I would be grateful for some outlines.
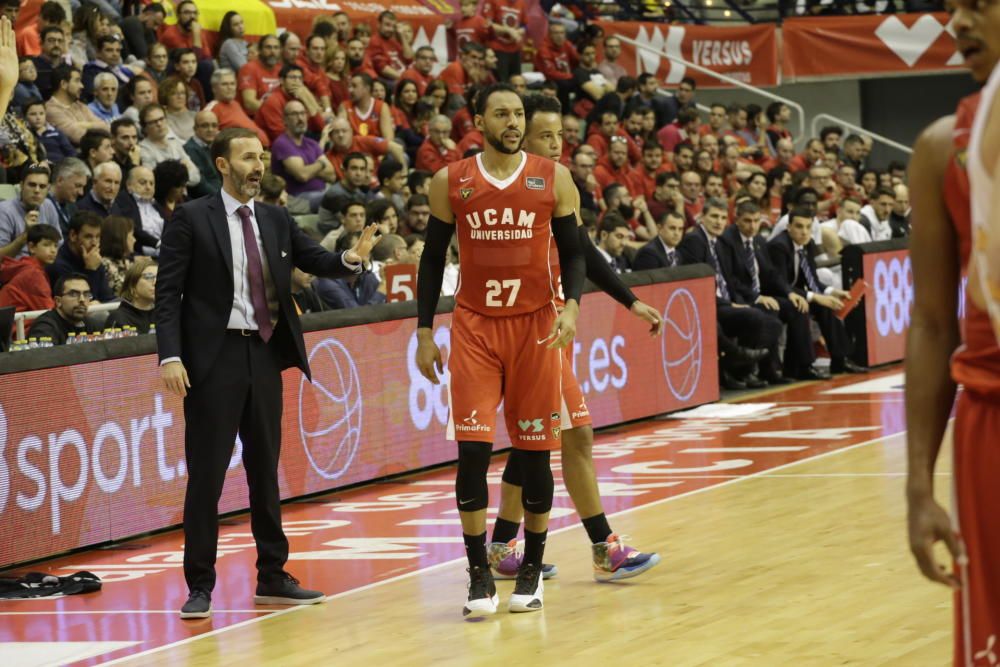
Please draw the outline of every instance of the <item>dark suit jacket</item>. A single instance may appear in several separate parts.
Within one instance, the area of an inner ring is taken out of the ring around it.
[[[230,236],[221,192],[180,205],[165,226],[161,242],[155,318],[159,358],[181,357],[193,384],[203,379],[214,364],[222,345],[232,307],[234,291]],[[291,296],[291,275],[293,266],[313,275],[333,278],[351,275],[353,271],[342,263],[342,255],[327,252],[301,230],[283,208],[255,202],[256,217],[264,251],[279,301],[279,317],[270,345],[277,349],[282,369],[296,365],[310,378],[300,322]]]
[[[681,264],[692,264],[701,263],[711,265],[713,264],[707,233],[697,224],[690,232],[685,234],[677,247]],[[731,252],[728,245],[720,241],[716,245],[716,253],[719,259],[720,266],[718,268],[727,284],[730,300],[725,300],[720,297],[716,297],[717,305],[725,306],[734,303],[742,304],[746,302],[739,293],[733,289],[732,266]]]
[[[112,209],[105,206],[94,197],[93,190],[89,191],[76,202],[76,206],[77,210],[82,210],[95,212],[102,217],[107,217],[112,214]]]
[[[201,173],[201,180],[197,186],[189,188],[189,192],[192,199],[212,194],[219,191],[222,186],[221,176],[218,172],[211,157],[209,148],[203,146],[193,137],[183,144],[184,150]]]
[[[767,247],[772,261],[779,276],[799,294],[805,297],[808,287],[805,281],[804,272],[800,270],[796,281],[794,260],[795,250],[794,245],[786,230],[769,240]],[[817,268],[814,257],[816,250],[815,243],[811,238],[806,246],[806,253],[811,270],[818,282]]]
[[[668,256],[659,237],[653,239],[643,246],[637,253],[634,262],[634,271],[669,267]],[[680,263],[680,257],[675,248],[675,262]]]
[[[741,297],[748,303],[754,303],[757,295],[753,295],[751,267],[747,258],[743,238],[737,225],[730,225],[723,233],[721,239],[726,245],[732,259],[732,288],[740,293]],[[791,291],[791,287],[772,262],[765,239],[758,235],[753,240],[754,253],[757,260],[761,295],[786,298]]]

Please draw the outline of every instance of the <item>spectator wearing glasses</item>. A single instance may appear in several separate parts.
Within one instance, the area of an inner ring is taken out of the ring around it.
[[[93,295],[86,276],[78,273],[69,273],[57,279],[53,288],[54,300],[54,307],[37,318],[31,326],[30,333],[33,338],[51,338],[54,345],[65,345],[70,334],[92,333],[93,329],[87,326],[86,319],[89,305],[93,300]]]
[[[432,121],[429,128],[429,135],[417,152],[416,167],[417,169],[435,172],[453,162],[460,160],[462,156],[457,152],[455,143],[450,137],[452,126],[451,120],[446,115],[438,115]]]
[[[160,42],[169,49],[188,48],[194,50],[198,60],[210,60],[212,55],[205,42],[202,35],[202,27],[198,20],[199,12],[194,0],[183,0],[176,5],[177,23],[174,25],[161,25],[158,36]]]
[[[66,35],[61,27],[49,26],[41,30],[41,38],[42,44],[41,53],[34,58],[37,75],[36,84],[43,98],[49,97],[57,86],[53,80],[54,70],[61,65],[68,65]]]
[[[92,211],[76,211],[70,223],[68,239],[60,248],[54,263],[48,267],[49,277],[57,287],[61,278],[78,275],[88,282],[91,297],[102,303],[114,300],[115,296],[108,283],[100,251],[100,243],[103,218]],[[54,288],[54,295],[58,297],[62,290]]]
[[[59,222],[50,209],[41,210],[49,190],[50,176],[48,168],[40,165],[31,165],[25,172],[21,185],[20,197],[0,202],[0,257],[20,258],[27,256],[27,232],[29,228],[38,224],[46,224],[59,231]]]
[[[330,161],[324,154],[320,144],[305,135],[308,121],[306,108],[300,101],[292,99],[285,105],[284,116],[285,132],[275,139],[272,149],[272,172],[286,180],[291,205],[306,206],[311,213],[316,213],[327,189],[327,183],[333,183],[337,181],[336,173]],[[321,139],[325,144],[329,131],[325,128]]]
[[[284,108],[291,99],[299,100],[305,107],[307,112],[307,128],[316,133],[322,132],[326,124],[320,105],[304,83],[304,76],[301,66],[287,64],[282,67],[280,77],[281,81],[280,86],[272,91],[266,98],[256,113],[255,120],[257,124],[272,141],[281,135],[285,130],[284,119]]]
[[[222,183],[221,178],[212,161],[210,151],[211,144],[220,131],[220,124],[218,118],[209,108],[197,113],[195,118],[194,135],[184,145],[184,150],[199,170],[202,177],[200,183],[192,188],[190,192],[192,198],[204,196],[219,191]]]
[[[140,145],[141,160],[143,165],[155,169],[156,165],[167,160],[175,160],[186,166],[188,173],[187,186],[196,186],[200,183],[201,175],[199,170],[184,151],[183,144],[176,135],[172,133],[166,123],[166,113],[163,107],[158,104],[151,104],[142,110],[140,117],[145,136]]]
[[[401,74],[398,80],[401,81],[405,79],[413,81],[417,87],[418,96],[423,96],[428,86],[433,79],[432,72],[436,60],[436,56],[433,48],[429,46],[422,46],[416,50],[413,64]]]
[[[147,334],[153,321],[155,301],[155,288],[158,266],[150,257],[140,257],[125,271],[119,292],[121,302],[118,308],[110,313],[105,323],[105,328],[122,328],[126,326],[134,327],[139,334]]]

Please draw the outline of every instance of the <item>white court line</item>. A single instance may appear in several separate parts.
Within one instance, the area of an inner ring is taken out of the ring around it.
[[[170,610],[99,610],[77,611],[61,611],[57,610],[45,611],[0,612],[0,616],[45,615],[102,615],[125,614],[177,614],[178,610],[172,609]],[[264,614],[273,614],[282,610],[276,609],[213,609],[212,613],[241,613]],[[6,603],[12,600],[5,600]]]
[[[905,434],[905,430],[894,434],[886,435],[843,448],[825,452],[754,473],[729,479],[721,483],[700,488],[627,509],[608,515],[609,519],[654,507],[683,498],[718,489],[741,481],[765,476],[769,473],[832,456],[863,447]],[[157,653],[281,615],[304,609],[310,605],[299,605],[286,610],[282,610],[269,615],[250,619],[228,626],[171,643],[102,663],[105,667],[120,664]],[[460,563],[464,563],[466,559],[462,557],[352,589],[326,597],[327,602],[437,570]],[[582,530],[582,524],[576,523],[550,532],[549,536],[572,530]]]
[[[824,400],[820,399],[814,400],[792,401],[773,401],[782,405],[788,404],[789,405],[803,404],[807,405],[820,404],[871,404],[894,403],[904,403],[906,398],[900,397],[898,398],[889,397],[885,398],[866,400],[861,399],[849,400]]]

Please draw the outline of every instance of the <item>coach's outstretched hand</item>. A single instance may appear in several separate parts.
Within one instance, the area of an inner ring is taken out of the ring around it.
[[[367,261],[373,248],[381,239],[381,235],[376,235],[378,228],[378,224],[372,223],[363,229],[361,235],[358,240],[352,248],[345,252],[345,259],[348,263],[355,264]]]
[[[650,324],[649,332],[652,337],[663,332],[663,319],[658,311],[642,301],[635,301],[632,305],[630,309],[633,314]]]

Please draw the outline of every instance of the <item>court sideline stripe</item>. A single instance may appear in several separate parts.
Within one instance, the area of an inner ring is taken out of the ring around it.
[[[907,430],[903,429],[898,432],[885,435],[846,447],[821,453],[743,476],[693,490],[613,513],[608,518],[616,518],[636,511],[656,507],[662,504],[759,477],[807,462],[812,462],[897,437],[905,434]],[[271,614],[248,620],[144,651],[115,659],[102,664],[108,666],[125,663],[146,656],[190,643],[278,616],[301,610],[313,605],[301,605],[278,611]],[[326,597],[326,603],[334,600],[415,576],[424,574],[465,561],[465,558],[457,558],[345,591]],[[550,536],[571,530],[582,529],[582,525],[578,522],[550,532]]]

